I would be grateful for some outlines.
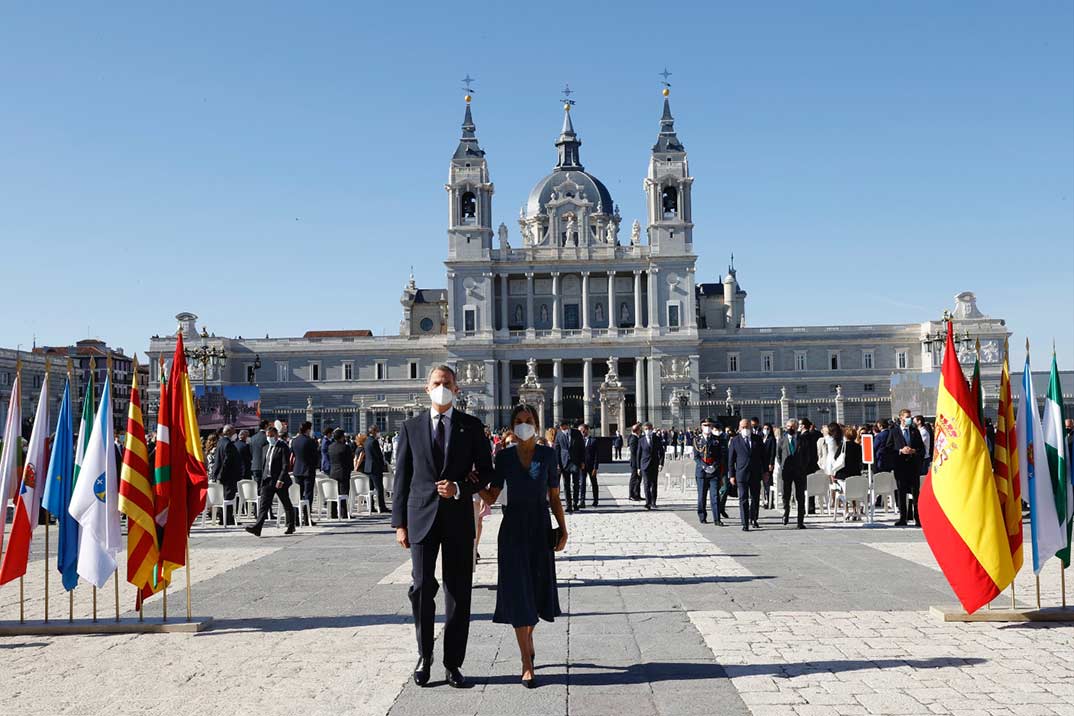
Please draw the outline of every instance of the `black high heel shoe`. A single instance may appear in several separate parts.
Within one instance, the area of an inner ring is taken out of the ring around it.
[[[521,683],[525,688],[529,689],[533,689],[537,687],[537,681],[535,677],[528,679],[522,679]]]

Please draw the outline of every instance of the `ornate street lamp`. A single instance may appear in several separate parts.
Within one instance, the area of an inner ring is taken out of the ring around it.
[[[203,388],[207,397],[207,375],[209,367],[221,369],[225,366],[228,356],[223,348],[215,346],[209,346],[207,342],[209,337],[207,330],[204,326],[201,334],[202,345],[194,349],[185,349],[184,353],[187,360],[198,365],[201,370]]]

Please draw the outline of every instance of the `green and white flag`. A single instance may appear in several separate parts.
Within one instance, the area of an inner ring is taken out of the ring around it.
[[[1044,405],[1042,427],[1049,471],[1055,499],[1057,516],[1059,520],[1063,538],[1063,546],[1055,553],[1062,562],[1063,568],[1070,567],[1072,523],[1074,519],[1074,487],[1071,483],[1068,461],[1072,458],[1066,452],[1064,429],[1064,408],[1056,358],[1054,351],[1049,386]]]

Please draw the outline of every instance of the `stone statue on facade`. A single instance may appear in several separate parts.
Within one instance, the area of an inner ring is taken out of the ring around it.
[[[511,249],[508,239],[508,228],[502,221],[498,229],[498,233],[500,244],[500,250],[503,252],[509,252]]]
[[[631,246],[639,246],[641,242],[640,239],[640,232],[641,230],[639,221],[635,219],[632,225],[630,242]]]
[[[565,226],[565,231],[564,246],[578,245],[577,230],[577,224],[573,214],[568,216]]]
[[[605,243],[609,245],[618,245],[618,227],[614,221],[609,221],[606,227],[605,234]]]
[[[523,381],[522,386],[526,388],[540,388],[537,375],[537,362],[535,358],[531,358],[526,361],[527,369],[527,374]]]

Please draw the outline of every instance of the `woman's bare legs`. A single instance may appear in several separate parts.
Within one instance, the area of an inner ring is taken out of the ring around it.
[[[515,628],[516,638],[519,646],[523,667],[522,680],[528,680],[534,678],[533,662],[531,657],[532,651],[532,635],[533,627],[521,627]]]

